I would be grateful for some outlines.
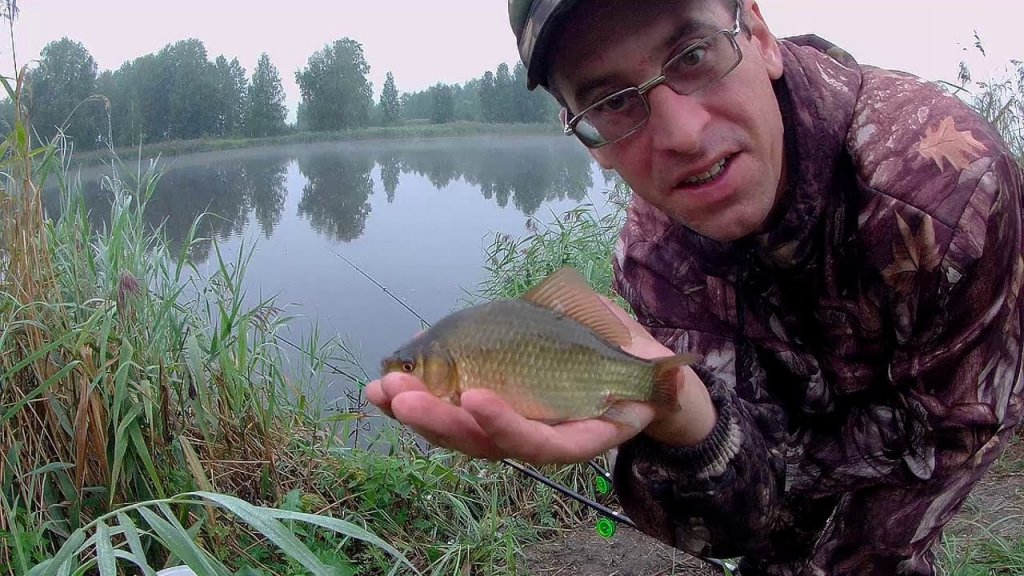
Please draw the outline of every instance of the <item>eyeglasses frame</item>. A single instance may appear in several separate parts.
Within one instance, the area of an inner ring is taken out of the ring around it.
[[[576,136],[587,148],[596,149],[617,142],[635,133],[645,126],[650,118],[651,110],[646,94],[663,82],[678,95],[692,95],[719,81],[730,74],[742,62],[743,54],[736,39],[741,31],[740,18],[743,4],[742,0],[737,0],[733,28],[716,31],[692,43],[680,52],[668,59],[662,67],[660,74],[637,86],[622,89],[600,99],[585,108],[579,113],[567,119],[568,109],[563,110],[562,116],[564,120],[563,131],[566,136]],[[732,66],[721,75],[709,81],[693,91],[684,94],[678,91],[668,80],[665,70],[674,63],[714,37],[722,34],[726,35],[737,55],[737,59]],[[636,91],[644,104],[646,111],[645,118],[629,131],[613,139],[592,145],[586,142],[576,131],[576,127],[585,115],[597,107],[612,99],[632,91]]]

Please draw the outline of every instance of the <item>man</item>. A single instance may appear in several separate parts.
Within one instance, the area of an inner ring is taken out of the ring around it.
[[[566,131],[576,135],[603,167],[616,170],[635,192],[615,257],[615,289],[633,306],[638,323],[621,314],[635,337],[630,352],[650,358],[685,351],[701,353],[703,362],[679,376],[679,407],[630,406],[637,430],[601,419],[550,426],[520,418],[491,393],[466,391],[457,407],[439,401],[408,375],[392,375],[369,386],[369,400],[435,443],[484,458],[513,457],[536,463],[581,461],[620,445],[614,481],[624,509],[647,533],[702,557],[742,557],[741,575],[934,574],[932,547],[971,489],[1010,439],[1024,409],[1021,379],[1021,171],[995,131],[961,102],[912,76],[859,65],[846,53],[814,36],[777,41],[750,0],[511,0],[510,15],[532,86],[546,87],[565,108]]]

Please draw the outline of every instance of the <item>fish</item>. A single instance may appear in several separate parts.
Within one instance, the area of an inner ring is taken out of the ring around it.
[[[667,410],[678,409],[677,374],[680,367],[697,362],[698,356],[684,353],[648,360],[622,350],[633,342],[630,332],[575,269],[566,266],[547,277],[520,298],[496,300],[454,311],[417,335],[381,361],[381,375],[399,371],[419,377],[431,394],[457,405],[462,391],[482,388],[494,392],[524,418],[552,423],[595,418],[631,423],[626,412],[620,409],[620,401],[648,402]]]

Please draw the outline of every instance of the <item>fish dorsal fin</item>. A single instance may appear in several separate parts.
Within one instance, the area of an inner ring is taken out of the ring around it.
[[[525,300],[571,318],[585,326],[613,345],[623,347],[630,345],[633,340],[627,328],[601,300],[576,270],[565,266],[546,278],[522,297]]]

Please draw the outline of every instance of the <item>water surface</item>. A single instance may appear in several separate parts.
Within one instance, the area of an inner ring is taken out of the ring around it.
[[[538,136],[512,139],[485,138],[337,143],[274,147],[182,156],[163,161],[167,170],[150,204],[146,218],[154,225],[163,222],[170,242],[179,247],[196,218],[205,211],[215,216],[203,219],[198,235],[217,239],[223,257],[233,260],[240,249],[254,247],[245,278],[248,302],[276,295],[278,306],[299,317],[283,335],[298,343],[315,323],[323,336],[342,338],[371,377],[377,375],[379,360],[421,328],[417,318],[337,256],[342,254],[431,323],[459,306],[484,278],[485,250],[496,234],[524,235],[531,216],[545,223],[559,213],[588,201],[602,206],[610,182],[584,149],[566,137]],[[96,225],[101,223],[105,210],[96,170],[81,175]],[[195,244],[189,256],[204,274],[217,264],[210,241]],[[343,378],[328,394],[342,395]]]

